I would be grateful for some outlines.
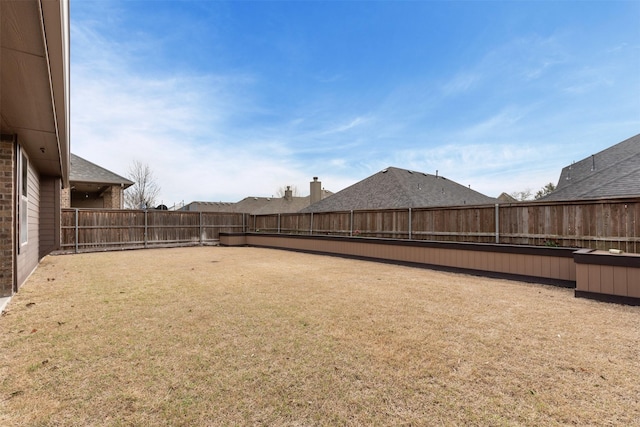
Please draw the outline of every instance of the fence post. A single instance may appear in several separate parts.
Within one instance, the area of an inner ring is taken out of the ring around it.
[[[408,213],[408,235],[410,241],[412,238],[412,210],[413,209],[409,208]]]
[[[202,211],[200,211],[199,214],[199,238],[200,246],[202,246],[204,242],[203,237],[203,232],[202,215]]]
[[[257,230],[256,227],[256,221],[257,215],[254,214],[253,216],[254,218],[254,232],[258,231]]]
[[[353,235],[353,210],[350,210],[350,232],[349,236],[352,237]]]
[[[75,211],[75,252],[77,255],[78,251],[78,239],[79,235],[78,226],[78,208],[76,208]]]
[[[144,248],[147,248],[147,243],[148,237],[147,239],[148,225],[148,221],[147,216],[148,212],[145,208],[144,215]]]
[[[499,204],[496,203],[495,206],[495,243],[499,243]]]
[[[311,212],[310,225],[310,235],[314,234],[313,233],[313,212]]]
[[[246,230],[245,213],[242,213],[242,232],[245,233],[246,231]]]
[[[278,214],[277,229],[277,233],[280,234],[280,221],[281,217],[279,212]]]

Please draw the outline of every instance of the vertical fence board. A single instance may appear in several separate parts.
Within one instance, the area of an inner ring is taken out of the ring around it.
[[[495,243],[496,225],[496,210],[494,205],[457,207],[421,208],[401,209],[331,212],[258,215],[244,215],[240,213],[193,212],[183,211],[147,211],[147,242],[149,246],[186,245],[213,243],[218,241],[220,232],[253,231],[276,233],[279,220],[281,234],[309,234],[313,220],[313,234],[349,236],[352,230],[354,235],[370,237],[407,239],[411,229],[411,238],[418,240],[482,242]],[[529,244],[534,245],[557,244],[563,246],[602,249],[616,248],[637,253],[640,248],[640,198],[567,202],[530,202],[501,204],[498,209],[499,241],[504,244]],[[61,249],[72,250],[77,244],[79,251],[117,249],[143,246],[145,241],[145,210],[62,209],[61,216]]]
[[[213,243],[218,240],[220,231],[243,231],[243,214],[216,214],[182,211],[111,210],[92,209],[61,209],[61,249],[70,250],[77,246],[78,251],[113,250],[144,247],[190,245]],[[75,222],[76,210],[78,215],[77,228]]]

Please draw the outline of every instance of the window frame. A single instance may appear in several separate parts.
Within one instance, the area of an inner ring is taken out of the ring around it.
[[[19,147],[18,154],[18,175],[17,173],[18,181],[17,185],[18,193],[18,228],[19,248],[27,244],[28,244],[28,203],[29,199],[28,194],[29,159],[24,150]]]

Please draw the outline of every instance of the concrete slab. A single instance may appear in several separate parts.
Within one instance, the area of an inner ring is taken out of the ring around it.
[[[0,298],[0,312],[2,312],[5,308],[8,303],[11,299],[11,297],[4,297]]]

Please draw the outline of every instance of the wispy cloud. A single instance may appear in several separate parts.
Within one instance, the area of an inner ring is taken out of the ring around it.
[[[337,191],[390,165],[441,174],[490,195],[538,187],[555,180],[563,166],[638,132],[640,100],[631,93],[640,83],[629,64],[640,52],[634,41],[604,44],[595,53],[578,45],[570,28],[523,32],[478,44],[471,58],[457,57],[454,51],[429,47],[429,33],[419,41],[406,32],[402,43],[394,45],[386,33],[381,35],[392,50],[362,49],[360,55],[374,54],[363,67],[360,57],[337,56],[333,64],[330,46],[314,45],[316,38],[304,34],[305,25],[296,22],[295,34],[303,33],[299,39],[287,40],[287,32],[271,26],[254,34],[255,16],[236,26],[237,15],[225,21],[235,3],[194,2],[207,19],[196,18],[197,33],[190,33],[191,21],[176,20],[175,27],[155,34],[135,25],[124,29],[125,10],[132,2],[94,2],[101,19],[89,7],[72,19],[72,152],[123,175],[134,158],[149,164],[159,178],[164,204],[195,200],[236,200],[249,195],[271,195],[284,185],[295,185],[304,193],[312,176],[319,176],[328,190]],[[268,3],[279,23],[305,15],[278,16],[294,9]],[[395,66],[386,67],[385,61],[403,50],[408,53]],[[221,12],[220,24],[208,31],[210,17]],[[370,29],[363,25],[360,31],[368,36],[355,45],[370,43]],[[220,44],[201,41],[193,35],[223,39]],[[208,58],[192,66],[187,62],[190,55]],[[187,55],[169,49],[173,44],[189,51]],[[314,62],[313,52],[322,52],[323,62]],[[161,18],[171,22],[172,15],[165,11]],[[174,54],[184,62],[173,64]]]
[[[356,118],[343,125],[339,126],[338,127],[327,132],[328,133],[338,133],[347,131],[359,126],[367,121],[367,119],[363,117],[356,117]]]
[[[422,150],[411,150],[398,152],[395,160],[408,168],[433,174],[437,171],[441,175],[491,196],[497,196],[503,192],[509,193],[527,188],[540,187],[548,182],[555,182],[559,173],[558,162],[549,162],[547,158],[549,151],[541,150],[539,146],[526,142],[515,145],[510,143],[503,142],[495,144],[488,143],[480,144],[452,143]],[[557,153],[558,147],[548,147],[550,152]]]
[[[503,108],[502,110],[485,118],[478,122],[469,124],[461,129],[451,133],[451,137],[470,145],[479,142],[489,143],[498,140],[503,140],[505,133],[512,133],[513,129],[521,126],[522,119],[526,117],[528,109],[513,106]]]
[[[157,175],[165,204],[181,201],[184,194],[190,194],[193,198],[205,200],[220,198],[233,201],[249,190],[266,195],[290,181],[304,176],[290,161],[291,152],[286,143],[274,138],[259,138],[248,133],[236,132],[229,125],[236,117],[254,108],[246,97],[246,87],[252,85],[251,78],[245,76],[172,73],[165,76],[145,76],[127,66],[127,53],[75,21],[72,30],[75,51],[81,52],[84,59],[73,62],[72,111],[74,124],[72,130],[72,151],[120,174],[126,174],[129,164],[135,159],[149,164]]]
[[[450,80],[445,83],[442,87],[442,94],[446,97],[450,96],[454,96],[458,94],[467,92],[469,90],[480,80],[480,76],[478,74],[474,74],[470,72],[462,72],[455,76]]]

